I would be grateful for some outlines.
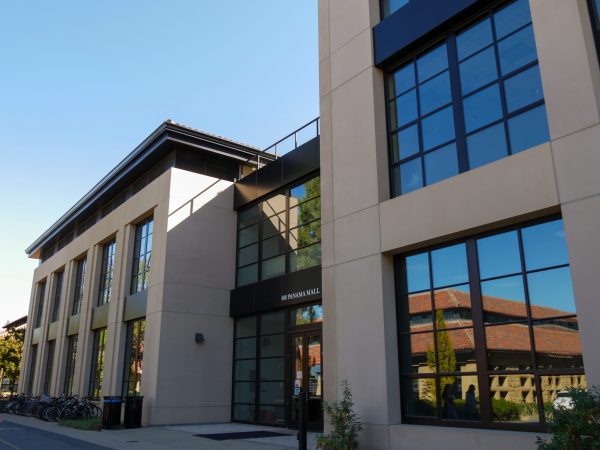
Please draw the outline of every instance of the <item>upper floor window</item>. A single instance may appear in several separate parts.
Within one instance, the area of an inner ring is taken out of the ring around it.
[[[321,264],[320,233],[320,177],[317,176],[306,181],[239,212],[238,221],[237,287],[245,285]]]
[[[112,284],[114,265],[116,243],[114,239],[103,246],[99,289],[98,302],[98,306],[108,303],[110,299],[112,290]]]
[[[146,290],[148,288],[151,263],[152,242],[153,228],[153,218],[151,217],[136,225],[136,229],[134,249],[132,269],[132,276],[130,293],[133,294]]]
[[[555,404],[560,392],[570,387],[585,387],[586,383],[573,291],[562,220],[558,219],[516,228],[400,257],[396,261],[398,294],[397,301],[404,418],[406,422],[491,427],[524,424],[540,427],[544,420],[546,409]]]
[[[37,328],[41,326],[42,320],[44,301],[46,284],[46,280],[38,284],[37,297],[37,305],[35,316],[34,328]]]
[[[519,152],[549,140],[549,132],[528,0],[518,0],[498,9],[492,10],[475,23],[450,34],[433,48],[410,59],[388,75],[388,90],[389,131],[392,196],[404,194]]]
[[[398,10],[402,7],[409,3],[410,0],[381,0],[382,15],[384,19]]]
[[[55,322],[58,320],[60,311],[60,300],[62,293],[63,281],[64,275],[64,271],[55,273],[55,281],[52,311],[51,322]]]
[[[85,275],[87,262],[87,258],[84,257],[77,261],[76,275],[75,280],[75,286],[73,302],[72,315],[75,315],[80,313],[83,300],[84,291],[85,287]]]

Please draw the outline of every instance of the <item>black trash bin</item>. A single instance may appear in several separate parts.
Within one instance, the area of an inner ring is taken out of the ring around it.
[[[105,396],[104,399],[103,404],[102,427],[106,429],[116,428],[120,426],[121,411],[121,407],[122,403],[121,397],[117,396]]]
[[[129,429],[130,428],[141,428],[142,407],[143,401],[143,396],[127,396],[125,400],[124,427]]]

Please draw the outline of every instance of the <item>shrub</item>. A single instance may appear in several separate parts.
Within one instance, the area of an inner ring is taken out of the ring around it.
[[[353,411],[353,403],[351,390],[348,383],[345,379],[341,384],[343,392],[343,397],[340,402],[328,403],[325,402],[323,407],[326,414],[330,416],[331,422],[333,429],[329,435],[318,435],[316,439],[317,443],[317,448],[325,450],[352,450],[358,448],[358,442],[357,437],[358,433],[362,428],[359,417]]]
[[[536,442],[539,450],[569,450],[573,449],[584,450],[600,450],[600,387],[592,387],[588,391],[578,388],[567,388],[571,401],[567,404],[554,404],[546,412],[546,421],[548,432],[552,434],[551,440],[547,441],[538,436]]]
[[[517,403],[511,402],[504,399],[496,399],[492,398],[492,412],[494,420],[501,421],[517,421],[520,419],[520,415],[522,406]]]

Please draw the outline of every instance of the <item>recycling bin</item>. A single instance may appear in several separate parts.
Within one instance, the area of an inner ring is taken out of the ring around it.
[[[105,396],[103,402],[102,424],[102,428],[109,429],[116,428],[120,426],[121,411],[121,407],[122,403],[121,397],[117,396]]]
[[[127,396],[125,400],[124,427],[129,429],[130,428],[141,428],[142,409],[143,401],[143,396]]]

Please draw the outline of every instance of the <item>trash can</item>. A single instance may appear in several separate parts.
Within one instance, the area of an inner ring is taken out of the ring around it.
[[[105,396],[103,402],[102,428],[108,429],[115,428],[120,426],[121,410],[121,406],[122,402],[121,397],[117,396]]]
[[[142,412],[143,396],[127,396],[125,399],[124,427],[129,429],[130,428],[140,428],[141,424]]]

